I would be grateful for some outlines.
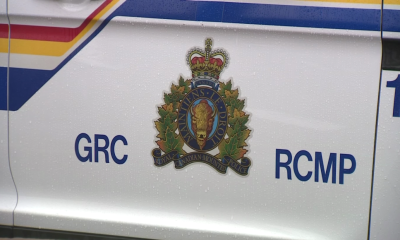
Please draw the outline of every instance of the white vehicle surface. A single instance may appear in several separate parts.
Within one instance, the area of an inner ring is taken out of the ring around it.
[[[294,0],[208,1],[156,0],[18,0],[0,0],[0,238],[21,238],[80,239],[89,238],[198,239],[398,239],[400,235],[400,136],[400,0],[338,0],[298,1]]]

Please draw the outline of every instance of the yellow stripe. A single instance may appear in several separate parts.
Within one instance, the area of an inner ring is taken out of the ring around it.
[[[8,47],[9,41],[8,43],[8,38],[0,38],[0,52],[3,53],[8,53]]]
[[[400,0],[384,0],[384,4],[389,4],[400,5]]]
[[[81,33],[78,34],[72,41],[68,42],[63,42],[45,41],[35,40],[15,39],[11,39],[10,48],[11,46],[10,53],[25,54],[41,55],[54,56],[61,56],[64,54],[88,32],[98,20],[118,2],[118,0],[112,2],[102,10],[99,14],[94,17]],[[3,45],[4,45],[6,41],[8,46],[8,39],[0,39],[0,52],[8,52],[8,50],[4,51]]]

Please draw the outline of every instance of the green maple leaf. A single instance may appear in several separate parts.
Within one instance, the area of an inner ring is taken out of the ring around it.
[[[227,141],[229,140],[223,140],[220,144],[219,146],[218,144],[219,152],[215,157],[221,159],[226,156],[230,156],[229,155],[226,150]]]
[[[242,147],[247,146],[246,142],[245,142],[248,137],[249,137],[251,130],[247,129],[243,129],[243,127],[242,125],[241,127],[240,121],[236,121],[236,122],[234,125],[234,127],[230,127],[227,129],[227,133],[229,137],[233,137],[233,136],[237,135],[238,143],[238,147]],[[244,128],[248,128],[246,127],[244,127]]]
[[[169,114],[172,121],[175,121],[177,118],[177,112],[174,112]]]
[[[181,86],[172,84],[171,87],[171,94],[169,94],[170,96],[171,101],[174,105],[174,108],[177,109],[181,100],[185,97],[185,86]]]
[[[248,121],[249,116],[242,111],[245,104],[245,100],[238,99],[239,95],[238,89],[232,90],[232,84],[230,80],[226,83],[220,83],[220,87],[219,94],[224,97],[224,101],[228,107],[229,118],[228,119],[229,126],[227,132],[229,138],[221,142],[219,146],[220,153],[215,156],[218,158],[222,158],[228,156],[236,160],[241,159],[248,150],[244,149],[243,147],[247,146],[245,141],[249,136],[251,131],[245,126]]]
[[[221,142],[221,143],[218,147],[220,151],[221,152],[215,156],[218,158],[222,158],[226,156],[228,156],[234,159],[235,160],[242,158],[247,151],[248,150],[246,150],[239,146],[239,142],[238,135],[235,135],[226,140]]]
[[[243,115],[245,116],[240,116],[230,117],[228,118],[228,122],[230,126],[235,126],[235,125],[238,121],[240,124],[240,130],[244,130],[248,128],[244,125],[248,122],[249,115]]]
[[[171,87],[171,93],[174,94],[180,94],[182,95],[183,91],[184,93],[184,89],[183,85],[182,87],[178,85],[172,84]]]
[[[231,101],[235,99],[238,99],[238,89],[234,89],[236,90],[225,90],[225,94],[226,98],[227,101]]]
[[[161,107],[159,107],[158,110],[159,114],[162,120],[163,119],[165,118],[168,113],[169,115],[169,111],[166,110]]]
[[[167,127],[165,135],[165,140],[160,140],[156,142],[159,146],[164,152],[168,153],[175,150],[176,152],[177,150],[179,154],[186,154],[186,153],[182,148],[184,144],[184,142],[180,136],[173,131],[168,127]]]
[[[158,110],[160,116],[161,121],[165,121],[163,120],[165,119],[167,115],[169,115],[171,119],[171,121],[175,121],[177,117],[177,112],[175,111],[174,110],[170,104],[170,107],[166,107],[166,109],[162,108],[164,107],[159,107]]]
[[[244,107],[245,103],[245,100],[233,99],[232,98],[231,105],[231,106],[239,111],[242,111]]]
[[[177,128],[177,110],[180,105],[180,101],[185,97],[186,93],[190,91],[190,80],[185,80],[181,77],[179,80],[179,85],[171,84],[171,93],[164,93],[164,97],[165,105],[158,108],[158,110],[160,117],[155,123],[156,127],[159,132],[157,136],[160,140],[155,142],[159,145],[161,150],[167,153],[175,150],[176,151],[181,154],[186,154],[186,152],[182,149],[184,142],[182,138],[177,134],[175,132]]]
[[[185,93],[185,94],[189,92],[190,90],[190,82],[191,82],[190,80],[186,80],[186,81],[181,77],[180,76],[179,83],[179,87],[184,87],[184,89],[183,93]]]
[[[226,98],[225,92],[226,90],[229,91],[231,90],[232,86],[231,80],[230,80],[226,83],[222,83],[221,81],[220,85],[220,89],[218,93],[223,97]]]
[[[173,103],[172,95],[170,94],[164,93],[164,100],[167,105],[171,103]]]
[[[234,112],[235,108],[230,106],[231,105],[226,104],[228,105],[227,111],[229,115],[230,116],[234,116]]]
[[[173,105],[173,109],[176,110],[177,110],[179,106],[179,102],[180,102],[182,98],[183,100],[183,96],[180,95],[182,94],[176,93],[172,95],[171,96],[171,102]]]
[[[172,84],[171,87],[171,93],[164,93],[164,100],[167,105],[172,103],[173,105],[174,110],[176,110],[179,108],[179,104],[184,97],[185,97],[186,93],[190,91],[190,80],[186,80],[186,81],[181,77],[179,81],[179,85]]]
[[[180,98],[184,99],[183,98],[179,93],[175,93],[173,94],[164,94],[164,99],[166,104],[171,104],[171,103],[173,104],[173,108],[176,110],[178,106],[178,104],[180,100]]]
[[[243,110],[245,104],[245,100],[236,99],[232,98],[227,98],[226,97],[225,102],[228,107],[228,112],[232,117],[235,109],[239,111],[239,112]]]
[[[220,153],[216,156],[220,158],[221,158],[225,156],[231,156],[231,157],[236,154],[237,154],[238,148],[237,146],[238,144],[236,135],[235,135],[226,140],[221,142],[221,143],[218,147],[220,151]]]
[[[241,147],[248,146],[246,142],[245,142],[249,136],[251,131],[252,130],[246,129],[241,131],[243,132],[242,133],[239,139],[239,147]]]
[[[159,132],[160,133],[156,136],[164,141],[166,138],[166,134],[167,128],[172,129],[170,130],[175,131],[177,128],[177,122],[172,121],[171,119],[171,115],[169,114],[167,114],[165,118],[155,122],[156,127]]]

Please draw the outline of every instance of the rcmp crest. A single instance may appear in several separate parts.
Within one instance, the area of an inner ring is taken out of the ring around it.
[[[161,167],[173,161],[177,170],[195,162],[206,163],[221,173],[226,173],[228,167],[241,175],[247,175],[252,161],[244,155],[248,152],[246,141],[251,132],[246,125],[250,116],[243,111],[245,100],[239,99],[239,90],[233,88],[231,81],[225,82],[220,81],[220,74],[229,62],[228,54],[222,49],[212,50],[212,39],[205,39],[205,49],[195,48],[190,50],[187,55],[187,62],[192,72],[192,79],[186,80],[181,77],[178,84],[171,84],[171,92],[164,94],[164,104],[157,109],[160,117],[154,124],[158,132],[156,143],[159,147],[152,150],[155,166]]]

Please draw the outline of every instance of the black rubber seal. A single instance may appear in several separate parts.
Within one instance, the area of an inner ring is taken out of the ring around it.
[[[400,71],[400,39],[382,39],[382,69],[385,70],[391,70]]]

